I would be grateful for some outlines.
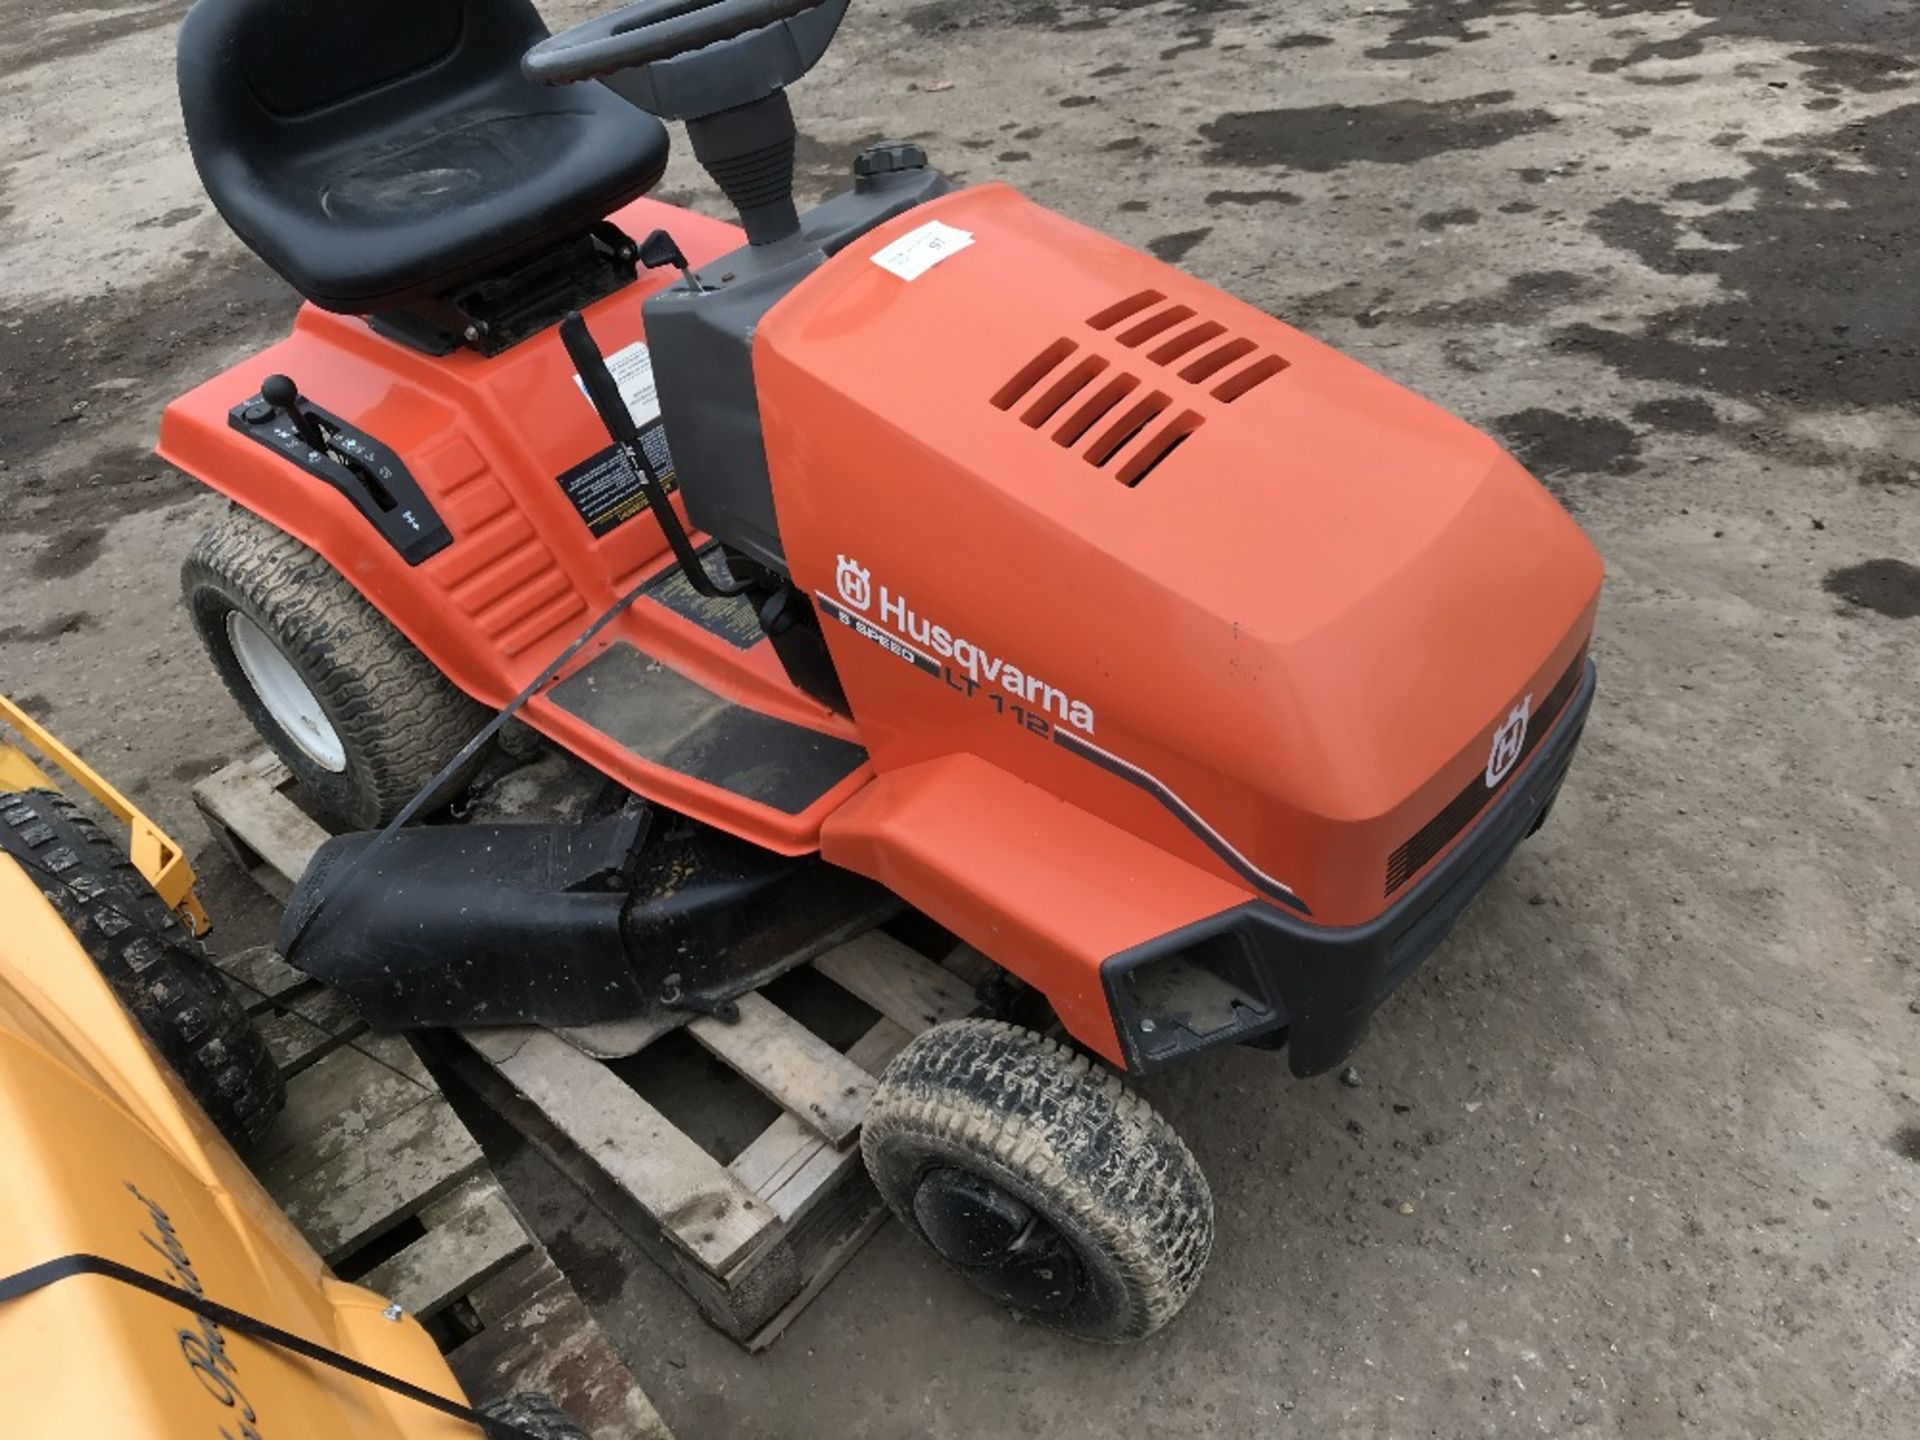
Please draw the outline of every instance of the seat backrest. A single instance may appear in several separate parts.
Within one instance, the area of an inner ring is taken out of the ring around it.
[[[549,32],[529,0],[197,0],[182,23],[178,54],[179,87],[189,140],[204,175],[214,151],[227,150],[269,158],[288,143],[290,131],[330,132],[344,140],[356,129],[374,129],[400,112],[428,110],[438,98],[455,96],[517,69],[523,52]]]
[[[196,0],[180,31],[178,68],[182,107],[193,158],[212,203],[239,238],[312,302],[343,313],[377,313],[438,296],[542,249],[573,240],[659,180],[668,142],[662,126],[595,85],[551,90],[524,77],[521,59],[548,31],[530,0]]]

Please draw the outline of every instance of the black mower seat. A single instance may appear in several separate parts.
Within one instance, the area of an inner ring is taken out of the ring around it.
[[[242,239],[314,304],[343,313],[374,314],[445,293],[578,233],[658,183],[670,143],[662,123],[595,84],[549,89],[522,78],[520,57],[549,32],[528,0],[197,0],[182,25],[177,62],[182,105],[194,159],[214,205]]]

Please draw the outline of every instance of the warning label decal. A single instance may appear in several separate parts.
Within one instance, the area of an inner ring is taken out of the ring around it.
[[[618,445],[611,446],[559,476],[558,484],[597,539],[649,509],[638,471]],[[677,489],[677,478],[662,424],[656,420],[641,432],[642,460],[669,495]]]
[[[647,585],[646,592],[649,598],[742,650],[751,649],[766,639],[753,604],[743,596],[709,597],[698,592],[678,565],[671,565]],[[716,562],[720,552],[718,545],[709,545],[699,555],[709,574],[725,573],[722,565]]]
[[[661,413],[649,348],[644,342],[635,342],[605,359],[636,426],[643,428],[660,419]],[[577,374],[574,378],[583,396],[587,394],[584,381]]]

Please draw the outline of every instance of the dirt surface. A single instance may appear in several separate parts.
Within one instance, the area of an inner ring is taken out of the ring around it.
[[[1292,1082],[1269,1056],[1229,1053],[1148,1086],[1211,1173],[1220,1215],[1216,1262],[1191,1309],[1160,1339],[1122,1354],[1074,1345],[1007,1319],[888,1228],[765,1358],[750,1359],[696,1321],[683,1296],[563,1191],[537,1186],[532,1209],[684,1437],[1198,1434],[1912,1436],[1920,1406],[1920,725],[1920,309],[1910,242],[1920,220],[1920,17],[1910,0],[1393,0],[1382,4],[861,0],[835,52],[797,92],[804,190],[824,193],[867,138],[904,132],[969,180],[999,175],[1304,327],[1504,436],[1581,518],[1611,567],[1596,649],[1603,687],[1584,755],[1548,831],[1525,848],[1437,961],[1386,1008],[1358,1061],[1360,1085]],[[210,503],[147,454],[163,400],[284,328],[294,302],[211,213],[181,143],[169,59],[177,2],[84,9],[0,0],[0,681],[197,844],[229,944],[257,939],[272,917],[202,841],[187,786],[250,743],[179,612],[174,574]],[[663,189],[702,207],[715,200],[682,153]]]

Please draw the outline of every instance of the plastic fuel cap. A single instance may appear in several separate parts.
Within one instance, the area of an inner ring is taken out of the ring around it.
[[[858,155],[853,163],[853,173],[856,179],[864,179],[897,172],[926,169],[928,165],[928,156],[923,148],[911,142],[883,141],[868,148]]]

